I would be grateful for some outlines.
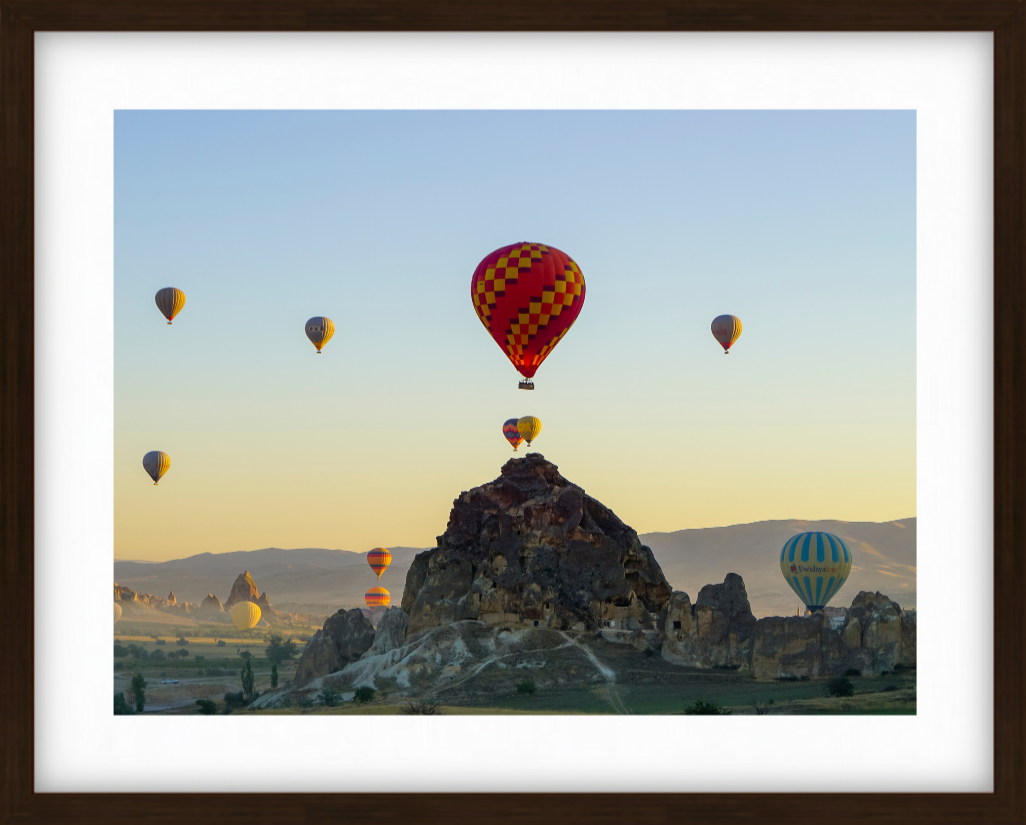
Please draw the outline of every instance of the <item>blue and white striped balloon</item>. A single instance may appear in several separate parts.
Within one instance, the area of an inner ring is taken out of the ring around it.
[[[852,564],[852,554],[846,544],[837,536],[823,532],[806,532],[794,536],[785,543],[780,556],[781,571],[790,586],[812,612],[822,610],[848,578]]]

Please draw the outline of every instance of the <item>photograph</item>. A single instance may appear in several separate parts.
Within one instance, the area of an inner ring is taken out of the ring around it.
[[[916,715],[917,711],[917,114],[915,110],[160,110],[115,110],[113,152],[113,711],[115,715]]]

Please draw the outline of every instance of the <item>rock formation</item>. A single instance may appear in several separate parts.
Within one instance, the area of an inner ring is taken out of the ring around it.
[[[340,610],[326,620],[321,630],[316,631],[304,648],[296,671],[295,684],[300,686],[312,680],[340,670],[346,665],[360,658],[373,644],[375,637],[375,629],[360,610],[355,608],[348,611]]]
[[[758,621],[754,629],[751,657],[752,674],[758,679],[773,679],[828,676],[843,671],[842,646],[838,632],[831,627],[830,616],[820,612],[807,617],[769,617]]]
[[[896,665],[902,662],[903,632],[902,612],[899,605],[880,593],[859,592],[852,604],[840,634],[845,648],[845,664],[866,674],[893,670]]]
[[[168,605],[173,606],[177,604],[177,601],[174,593],[172,589],[167,598]]]
[[[454,502],[447,527],[436,548],[417,555],[408,574],[401,607],[408,614],[410,635],[457,621],[472,619],[497,624],[584,630],[607,627],[629,630],[655,630],[655,621],[670,599],[671,589],[649,549],[641,544],[637,535],[607,508],[561,476],[555,466],[536,453],[508,461],[495,481],[463,493]]]
[[[238,576],[233,585],[228,599],[223,606],[224,610],[230,611],[233,606],[241,601],[258,602],[258,590],[249,572],[247,571]]]
[[[217,597],[213,594],[209,593],[199,606],[198,612],[201,617],[206,618],[221,619],[224,615],[223,606]]]
[[[665,617],[662,621],[664,636],[663,649],[665,658],[677,662],[707,667],[734,668],[747,668],[751,662],[751,641],[756,624],[748,599],[743,580],[738,574],[729,573],[722,584],[704,586],[700,592],[696,604],[692,606],[688,594],[676,591],[672,594]]]

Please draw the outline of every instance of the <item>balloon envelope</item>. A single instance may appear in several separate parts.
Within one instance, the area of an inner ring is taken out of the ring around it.
[[[821,610],[839,590],[849,576],[852,564],[852,554],[845,542],[835,535],[823,532],[806,532],[794,536],[785,543],[780,556],[781,571],[790,586],[811,611]]]
[[[145,470],[154,482],[155,487],[162,476],[166,473],[170,466],[170,460],[168,455],[161,451],[149,451],[143,458],[143,466]]]
[[[378,580],[391,563],[391,554],[386,548],[376,548],[368,553],[367,559],[368,563],[378,578]]]
[[[241,630],[245,630],[253,628],[258,622],[261,616],[261,610],[256,604],[246,601],[235,603],[231,609],[230,614],[233,622],[236,627]]]
[[[374,587],[367,591],[365,595],[365,601],[368,607],[372,608],[380,606],[388,606],[390,602],[390,596],[389,591],[381,587]]]
[[[524,438],[529,446],[541,431],[542,425],[539,419],[533,416],[526,416],[519,419],[517,423],[517,429],[522,438]]]
[[[553,247],[535,243],[519,243],[493,251],[479,263],[472,277],[471,294],[474,307],[479,319],[513,365],[526,378],[531,378],[578,317],[585,299],[585,282],[580,268],[568,255]]]
[[[122,608],[117,602],[113,602],[113,622],[115,623],[121,618],[122,614]]]
[[[173,319],[181,310],[184,306],[186,301],[185,293],[179,289],[171,287],[167,287],[158,291],[155,296],[155,302],[161,312],[165,317],[170,325]]]
[[[721,315],[714,319],[711,326],[711,330],[714,337],[727,352],[740,335],[742,330],[741,322],[736,316],[730,315]]]
[[[520,434],[518,428],[518,418],[512,418],[504,422],[502,429],[503,435],[512,446],[515,452],[524,439]]]
[[[315,346],[318,353],[320,353],[323,346],[330,340],[334,333],[334,326],[331,319],[321,316],[317,316],[309,319],[306,323],[305,330],[308,338]]]

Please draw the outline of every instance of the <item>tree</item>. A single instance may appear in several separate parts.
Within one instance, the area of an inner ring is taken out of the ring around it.
[[[254,677],[251,664],[248,658],[245,663],[245,666],[241,672],[241,677],[243,692],[247,700],[252,696],[254,688]]]
[[[123,692],[114,694],[113,705],[113,715],[131,715],[133,712],[129,704],[127,703]]]
[[[199,708],[199,713],[203,715],[211,715],[216,713],[216,706],[213,701],[205,699],[200,699],[195,702]]]
[[[536,690],[536,686],[533,680],[526,679],[515,684],[518,695],[524,695],[533,696]]]
[[[247,650],[240,652],[240,657],[248,662],[248,661],[252,656],[251,652]]]
[[[354,697],[356,701],[363,703],[369,702],[373,700],[376,692],[375,689],[368,686],[364,686],[356,689]]]
[[[282,634],[274,633],[270,633],[266,640],[268,645],[265,651],[266,658],[274,665],[280,664],[282,661],[291,659],[296,655],[297,649],[297,643],[290,637],[286,639]]]
[[[132,679],[131,686],[137,712],[143,712],[145,701],[145,690],[147,686],[147,682],[140,672]]]
[[[278,685],[278,677],[277,664],[271,666],[271,685],[272,689],[276,689]]]

